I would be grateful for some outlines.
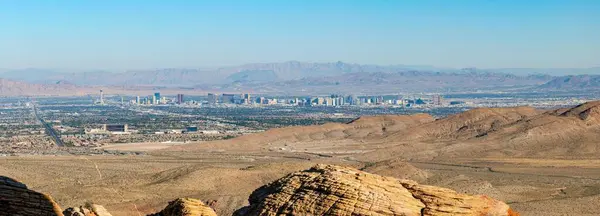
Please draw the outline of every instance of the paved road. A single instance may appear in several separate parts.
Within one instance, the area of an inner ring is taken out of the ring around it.
[[[60,138],[60,135],[54,130],[50,124],[46,122],[38,115],[36,105],[35,107],[35,103],[33,106],[33,109],[35,117],[36,118],[40,121],[45,128],[48,134],[52,136],[55,141],[56,145],[60,147],[64,147],[64,143],[63,142]]]

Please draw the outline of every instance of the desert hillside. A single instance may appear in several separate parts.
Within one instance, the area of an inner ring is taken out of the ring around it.
[[[360,171],[359,176],[366,172],[450,189],[468,195],[484,195],[503,202],[522,215],[600,215],[600,210],[591,207],[600,202],[600,120],[600,102],[590,102],[574,107],[551,110],[540,110],[528,107],[476,109],[439,119],[423,114],[404,116],[366,116],[344,124],[329,124],[310,126],[280,128],[227,140],[194,143],[148,152],[144,155],[116,156],[112,155],[69,156],[13,156],[0,158],[0,174],[26,182],[29,189],[52,195],[54,202],[63,207],[79,206],[88,202],[104,206],[113,216],[140,215],[161,212],[168,203],[202,203],[177,199],[184,197],[209,201],[217,215],[231,215],[243,207],[250,212],[262,212],[266,210],[255,203],[264,201],[279,206],[282,212],[294,212],[299,208],[269,201],[265,195],[280,187],[269,184],[283,178],[290,180],[279,185],[293,188],[296,180],[320,188],[318,178],[312,178],[312,172],[325,172],[326,168],[297,173],[301,170],[309,170],[317,164],[330,164]],[[356,184],[348,178],[337,185]],[[402,187],[416,189],[421,187],[403,183]],[[389,183],[379,182],[367,187],[373,187]],[[358,171],[339,171],[344,175]],[[331,209],[340,212],[346,208],[340,207]],[[340,190],[331,189],[333,195]]]
[[[237,151],[258,152],[293,152],[330,155],[341,155],[358,152],[377,156],[377,160],[382,159],[392,159],[399,156],[409,159],[440,159],[454,157],[496,157],[511,156],[538,158],[595,158],[600,152],[600,101],[593,101],[575,107],[552,110],[541,110],[530,107],[498,108],[480,108],[453,115],[438,120],[426,114],[419,114],[408,116],[374,116],[362,117],[345,124],[331,124],[273,129],[262,133],[249,135],[230,140],[173,147],[165,151],[212,151],[233,152]]]

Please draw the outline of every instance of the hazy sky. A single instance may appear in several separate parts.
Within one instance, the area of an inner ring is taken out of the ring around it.
[[[94,1],[64,0],[1,0],[0,5],[0,68],[25,68],[124,69],[178,67],[206,67],[259,62],[275,62],[292,60],[318,62],[341,61],[356,63],[385,64],[430,65],[449,67],[584,67],[600,66],[600,0],[441,0],[437,1],[419,0],[279,0],[275,1],[243,0],[238,1],[178,0],[102,0]]]

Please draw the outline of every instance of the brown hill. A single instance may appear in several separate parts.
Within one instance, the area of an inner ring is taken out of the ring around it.
[[[462,140],[482,136],[493,131],[535,115],[544,112],[531,107],[515,107],[513,108],[478,108],[444,118],[415,127],[408,131],[401,131],[390,138],[396,138],[401,137],[410,140],[438,140],[442,139],[455,140]]]
[[[357,156],[369,161],[377,161],[396,158],[415,159],[450,159],[454,157],[484,157],[511,156],[545,158],[596,158],[600,151],[600,101],[593,101],[572,108],[551,110],[540,110],[530,107],[498,108],[478,108],[437,120],[428,115],[362,117],[347,124],[328,124],[317,126],[290,127],[274,129],[261,133],[244,136],[232,140],[180,146],[168,150],[212,151],[216,150],[231,151],[275,151],[308,152],[323,154],[348,154],[365,153]]]
[[[505,126],[489,134],[487,140],[495,140],[499,145],[497,147],[514,150],[516,155],[540,157],[596,157],[600,150],[600,145],[598,144],[600,140],[600,101],[595,101],[579,105],[570,109],[561,109],[543,113],[526,119],[515,124]]]
[[[416,143],[425,143],[426,147],[415,145],[408,145],[413,151],[417,151],[416,156],[441,159],[449,159],[453,157],[502,157],[506,156],[517,157],[556,158],[596,158],[600,151],[600,101],[595,101],[582,104],[573,108],[552,110],[546,112],[525,107],[515,108],[478,109],[448,117],[438,121],[421,125],[410,131],[403,131],[393,136],[404,137]],[[403,148],[396,151],[404,151],[409,148]]]
[[[188,145],[184,145],[172,147],[167,151],[194,150],[204,150],[213,151],[217,150],[238,151],[285,150],[304,151],[304,148],[293,148],[296,144],[300,145],[322,141],[327,142],[344,141],[339,145],[346,145],[367,140],[376,140],[393,133],[407,129],[420,124],[433,121],[433,117],[427,114],[418,114],[414,115],[400,115],[368,116],[359,118],[346,124],[338,123],[330,123],[322,125],[306,126],[299,126],[271,129],[261,133],[251,134],[228,140]]]

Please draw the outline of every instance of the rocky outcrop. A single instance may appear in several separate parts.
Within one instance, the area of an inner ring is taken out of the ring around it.
[[[199,200],[195,199],[187,198],[179,198],[175,200],[170,202],[169,202],[168,206],[159,213],[148,215],[151,216],[215,216],[217,215],[213,209],[203,202]]]
[[[504,203],[485,196],[472,196],[461,194],[451,190],[430,186],[424,186],[409,180],[403,180],[371,174],[354,169],[331,165],[317,165],[308,170],[293,173],[254,191],[249,198],[250,205],[237,211],[235,215],[381,215],[481,215],[492,216],[517,215]]]
[[[433,186],[421,185],[411,180],[393,178],[368,173],[352,168],[319,164],[307,170],[290,174],[274,182],[259,188],[252,193],[249,198],[249,206],[240,209],[233,214],[239,216],[265,215],[354,215],[387,216],[397,215],[412,216],[434,215],[449,216],[453,215],[464,216],[519,216],[504,203],[483,195],[473,196],[458,193],[452,190]],[[60,208],[49,196],[30,190],[23,184],[6,177],[0,177],[0,216],[8,215],[15,216],[36,215],[63,216],[111,216],[103,206],[92,204],[70,208],[61,213]],[[162,211],[148,216],[217,216],[213,209],[215,202],[205,203],[197,199],[185,198],[180,198],[170,202]]]
[[[64,216],[112,216],[103,206],[94,204],[86,204],[86,205],[78,207],[74,207],[68,208],[64,211],[63,212]]]
[[[32,215],[53,216],[62,216],[61,209],[50,196],[28,189],[26,185],[8,177],[0,176],[0,216],[28,216]]]
[[[447,216],[462,215],[466,216],[477,215],[500,215],[517,216],[516,212],[514,212],[504,203],[483,195],[472,196],[464,194],[460,194],[452,190],[433,186],[422,185],[410,180],[400,180],[400,184],[410,191],[413,197],[421,201],[426,206],[421,211],[421,215],[432,215]]]

